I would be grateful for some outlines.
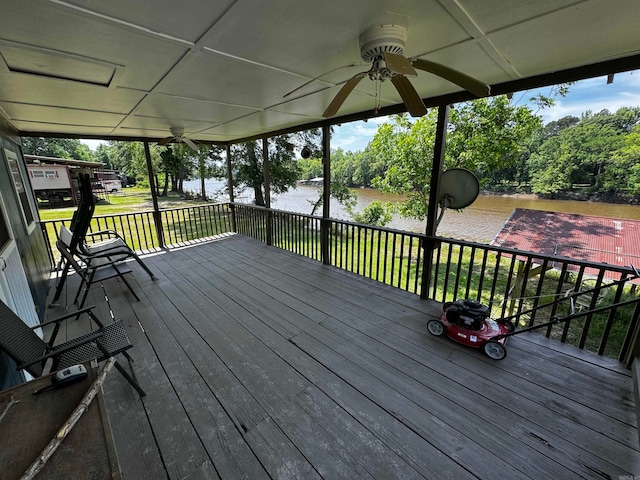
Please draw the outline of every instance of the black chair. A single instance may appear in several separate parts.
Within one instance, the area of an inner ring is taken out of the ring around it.
[[[122,321],[103,324],[92,311],[92,306],[31,327],[24,323],[7,305],[0,301],[0,349],[6,352],[17,364],[18,370],[24,370],[37,377],[78,364],[94,360],[102,361],[121,353],[128,361],[132,373],[131,376],[117,360],[114,365],[142,397],[145,393],[135,379],[132,357],[127,352],[132,346]],[[94,331],[57,345],[55,341],[62,321],[73,317],[77,317],[86,312],[98,328]],[[48,343],[43,340],[35,333],[35,329],[51,324],[55,325]]]
[[[70,230],[62,225],[56,245],[64,262],[62,273],[58,281],[52,304],[57,304],[67,277],[70,268],[74,269],[81,277],[81,283],[73,303],[78,301],[81,290],[85,289],[79,307],[83,306],[91,284],[100,281],[117,276],[121,278],[138,301],[139,299],[129,283],[125,279],[124,274],[132,272],[130,268],[122,263],[126,260],[133,259],[155,280],[154,274],[119,234],[112,230],[106,230],[95,232],[89,232],[90,225],[95,209],[95,200],[92,189],[89,175],[82,173],[79,177],[80,183],[80,201],[77,209],[72,218]]]
[[[56,242],[56,246],[61,256],[61,260],[68,266],[72,267],[80,277],[80,283],[73,302],[77,304],[79,309],[83,307],[92,284],[111,278],[118,276],[132,293],[139,302],[139,298],[135,291],[127,280],[125,275],[132,272],[128,265],[120,261],[126,256],[113,256],[109,257],[80,255],[77,251],[72,253],[70,246],[72,241],[73,235],[65,226],[61,226],[59,237]],[[77,302],[83,290],[84,292],[79,303]]]

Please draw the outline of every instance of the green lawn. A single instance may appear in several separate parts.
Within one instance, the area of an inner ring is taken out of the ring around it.
[[[96,208],[95,215],[105,215],[122,214],[143,211],[149,211],[153,210],[153,205],[150,189],[141,187],[131,187],[122,190],[120,193],[110,194],[107,202],[103,200],[98,202]],[[183,200],[180,194],[170,192],[168,196],[158,198],[159,205],[160,209],[168,209],[182,207],[193,206],[202,203],[194,200]],[[76,209],[75,207],[55,208],[44,208],[40,207],[39,210],[41,221],[67,219],[71,218]]]

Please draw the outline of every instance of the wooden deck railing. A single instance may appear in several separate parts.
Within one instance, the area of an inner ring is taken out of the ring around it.
[[[242,204],[223,203],[160,211],[161,229],[156,228],[152,211],[95,217],[90,231],[113,229],[123,236],[135,249],[143,251],[153,250],[165,245],[174,245],[232,231],[232,225],[236,224],[236,232],[287,250],[416,294],[421,293],[425,263],[423,244],[428,239],[424,235],[333,219],[329,220],[329,259],[323,259],[321,228],[323,218]],[[564,317],[570,313],[569,301],[563,301],[541,308],[545,304],[564,298],[568,293],[605,285],[613,281],[630,277],[633,272],[628,268],[582,261],[437,237],[433,239],[437,246],[431,264],[431,274],[425,287],[429,298],[444,302],[462,298],[471,298],[491,306],[493,316],[497,318],[519,314],[518,322],[521,327],[537,325],[556,317]],[[583,316],[542,329],[546,336],[622,360],[627,358],[640,328],[640,295],[635,281],[628,281],[604,290],[602,295],[585,295],[575,306],[585,312]],[[50,250],[60,223],[69,224],[68,219],[42,223]],[[597,307],[629,301],[626,305],[588,314]],[[158,230],[163,237],[163,244],[158,241]]]

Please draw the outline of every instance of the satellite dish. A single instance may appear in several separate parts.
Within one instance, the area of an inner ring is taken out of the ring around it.
[[[461,168],[455,168],[444,171],[440,178],[439,197],[438,204],[440,205],[441,211],[436,224],[436,229],[439,224],[447,208],[456,209],[466,208],[474,202],[479,194],[479,182],[475,175],[469,170]]]

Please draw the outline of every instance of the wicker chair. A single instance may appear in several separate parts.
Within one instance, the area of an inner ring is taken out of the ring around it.
[[[145,393],[136,381],[131,357],[127,352],[132,346],[122,321],[103,324],[92,311],[93,306],[85,308],[30,328],[4,303],[0,300],[0,349],[6,352],[17,364],[18,370],[24,370],[36,377],[40,376],[78,364],[94,360],[102,361],[122,353],[128,361],[132,373],[131,376],[117,360],[114,365],[142,397]],[[77,316],[86,313],[98,327],[95,331],[85,334],[55,346],[55,340],[62,321]],[[48,343],[41,339],[34,330],[50,324],[54,325],[51,337]]]

